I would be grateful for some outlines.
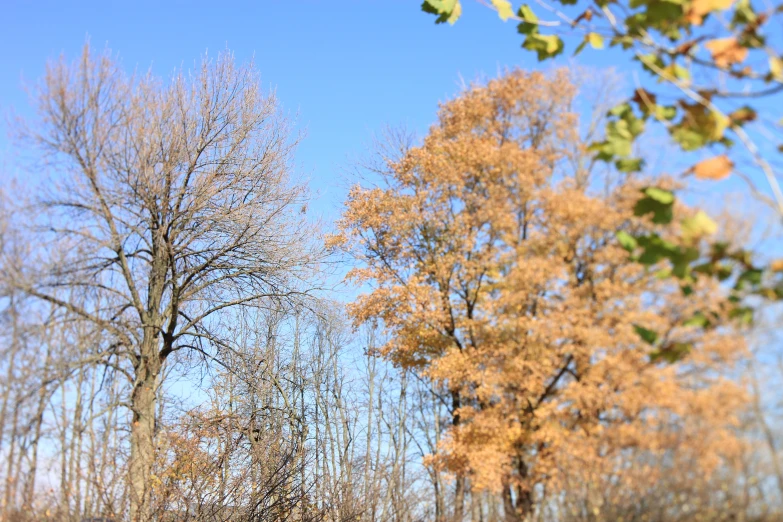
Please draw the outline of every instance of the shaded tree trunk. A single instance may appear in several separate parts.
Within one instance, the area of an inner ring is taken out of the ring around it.
[[[507,522],[521,522],[527,519],[533,513],[533,503],[532,492],[524,486],[516,486],[507,480],[503,490],[503,495],[504,517]],[[519,458],[517,467],[518,477],[522,482],[528,477],[528,470],[526,465],[523,460]]]
[[[150,518],[150,478],[155,459],[155,427],[157,386],[162,364],[158,351],[156,336],[151,328],[147,328],[141,349],[131,401],[133,418],[131,426],[131,453],[129,479],[130,483],[131,521],[136,522],[144,522]]]
[[[462,473],[458,473],[456,477],[455,484],[454,513],[454,522],[462,522],[464,515],[464,507],[466,491],[466,478]],[[456,428],[460,423],[459,409],[461,406],[461,400],[458,392],[452,392],[452,416],[453,414],[452,425]]]

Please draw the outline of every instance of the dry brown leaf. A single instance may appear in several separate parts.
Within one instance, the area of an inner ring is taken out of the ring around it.
[[[691,169],[696,178],[706,180],[720,180],[726,178],[732,171],[734,164],[726,155],[721,155],[699,162]]]
[[[748,49],[740,45],[735,37],[724,38],[711,40],[705,43],[705,47],[709,50],[716,65],[721,68],[727,68],[734,64],[740,63],[745,60],[748,54]]]

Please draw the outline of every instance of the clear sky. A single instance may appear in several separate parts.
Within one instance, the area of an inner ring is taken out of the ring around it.
[[[69,58],[77,57],[88,36],[95,47],[107,46],[120,56],[127,70],[151,68],[157,75],[168,76],[178,67],[192,67],[204,52],[215,53],[229,48],[240,62],[254,59],[266,85],[275,88],[284,107],[296,120],[306,135],[296,155],[299,169],[316,193],[315,210],[328,220],[334,219],[346,192],[346,168],[365,155],[372,139],[386,124],[405,126],[422,134],[434,120],[437,103],[455,95],[462,81],[495,75],[505,67],[548,68],[568,61],[575,43],[567,41],[567,52],[557,60],[539,64],[534,54],[520,49],[522,40],[511,21],[503,24],[494,12],[474,0],[463,0],[463,16],[455,26],[435,25],[433,16],[420,12],[420,0],[302,0],[298,1],[266,0],[209,2],[176,0],[162,1],[36,1],[4,0],[0,26],[0,113],[29,114],[29,102],[22,86],[41,77],[46,61],[63,53]],[[612,50],[594,51],[588,47],[577,59],[580,64],[604,68],[617,62],[630,90],[634,83],[630,56]],[[694,183],[689,187],[700,201],[720,204],[728,191],[748,192],[736,178],[719,183]],[[22,176],[16,156],[3,128],[0,134],[0,177]],[[696,160],[653,143],[653,155],[690,165]]]
[[[433,120],[438,102],[456,94],[461,77],[469,81],[479,75],[492,76],[506,66],[540,67],[534,55],[520,49],[521,39],[510,22],[504,25],[494,12],[471,0],[464,1],[464,17],[454,26],[434,25],[434,17],[421,12],[417,0],[250,1],[244,2],[152,1],[31,1],[5,0],[0,25],[0,111],[27,114],[30,103],[21,85],[41,77],[46,60],[62,54],[76,58],[88,35],[95,47],[107,46],[119,54],[127,70],[152,68],[157,75],[169,75],[177,66],[191,67],[204,51],[214,53],[229,48],[241,62],[253,58],[267,86],[274,86],[285,109],[295,116],[306,136],[297,154],[298,164],[319,195],[318,208],[330,215],[338,208],[345,192],[341,174],[353,161],[364,154],[373,136],[387,124],[403,124],[422,133]],[[14,153],[3,132],[0,138],[0,161],[6,176],[14,172]],[[584,52],[579,62],[595,60],[600,53]]]

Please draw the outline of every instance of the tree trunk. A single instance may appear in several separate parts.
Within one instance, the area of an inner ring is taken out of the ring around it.
[[[131,452],[129,477],[130,483],[130,513],[132,522],[147,522],[150,517],[150,479],[155,458],[155,438],[156,392],[161,366],[156,337],[152,329],[147,327],[141,349],[141,355],[136,371],[135,382],[131,400],[133,419],[131,427]]]
[[[454,517],[454,522],[462,522],[464,517],[464,504],[466,489],[465,491],[466,480],[464,476],[460,474],[458,474],[455,481]]]
[[[18,439],[18,424],[19,408],[13,408],[11,429],[9,433],[9,447],[7,457],[6,481],[3,502],[2,504],[4,512],[12,511],[16,504],[16,491],[18,479],[14,469],[15,459],[15,455]]]
[[[508,479],[503,489],[504,519],[508,522],[523,522],[533,512],[533,500],[531,491],[523,486],[514,486]],[[521,457],[518,462],[517,468],[520,480],[523,481],[528,477],[528,469]]]
[[[518,487],[517,486],[516,505],[516,510],[519,515],[521,520],[524,520],[533,513],[533,500],[532,491],[526,486],[525,482],[528,477],[528,469],[523,459],[520,457],[518,465],[518,472],[523,485]]]
[[[503,500],[504,520],[507,522],[521,522],[522,518],[517,511],[512,494],[513,486],[506,484],[503,488]]]
[[[455,487],[454,510],[454,522],[462,522],[464,515],[464,505],[466,490],[466,477],[461,473],[457,473]],[[459,412],[459,408],[461,407],[461,399],[459,393],[453,390],[451,394],[452,402],[452,426],[456,428],[460,425],[461,420]]]

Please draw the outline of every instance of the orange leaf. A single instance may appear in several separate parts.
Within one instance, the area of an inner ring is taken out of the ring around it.
[[[721,155],[699,162],[691,169],[696,178],[706,180],[720,180],[725,178],[730,174],[734,164],[726,155]]]
[[[701,25],[704,17],[712,11],[729,9],[735,0],[694,0],[691,5],[690,9],[687,14],[687,20],[694,25]]]
[[[711,40],[705,43],[705,47],[709,50],[716,65],[721,68],[727,68],[734,64],[742,62],[747,57],[748,49],[740,45],[736,38],[731,37]]]
[[[770,264],[770,269],[774,272],[783,272],[783,259],[779,259],[774,261]]]

